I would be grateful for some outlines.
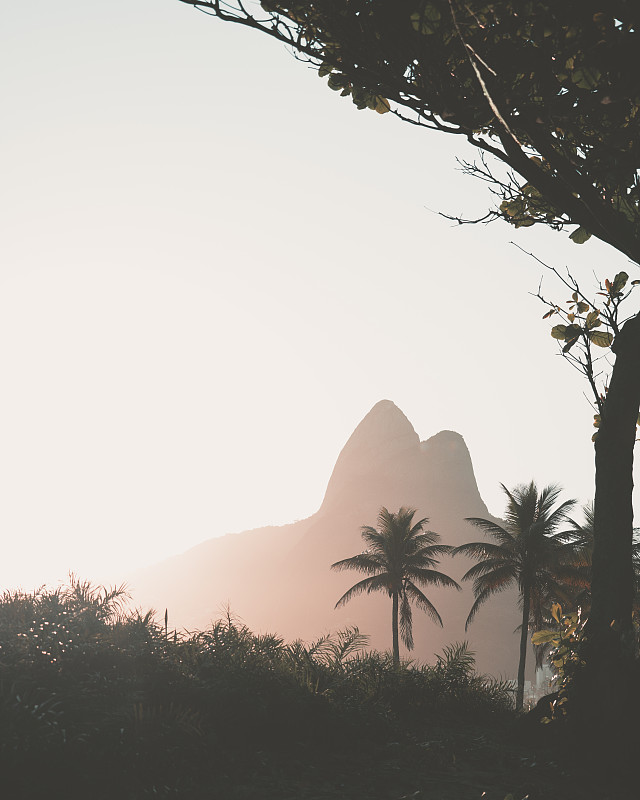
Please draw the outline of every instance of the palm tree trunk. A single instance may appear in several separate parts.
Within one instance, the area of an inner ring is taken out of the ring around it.
[[[525,674],[526,656],[528,643],[530,603],[530,592],[528,584],[526,582],[523,587],[523,611],[521,632],[520,645],[520,651],[518,671],[516,699],[516,711],[522,711],[523,707]]]
[[[392,594],[392,636],[393,658],[393,665],[397,667],[399,664],[399,625],[398,621],[399,617],[399,599],[398,592],[394,591]]]

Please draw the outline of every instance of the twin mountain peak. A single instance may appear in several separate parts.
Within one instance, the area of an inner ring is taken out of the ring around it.
[[[330,569],[331,563],[363,551],[360,526],[375,525],[380,506],[396,512],[402,505],[417,509],[415,520],[428,517],[428,528],[440,533],[442,542],[454,546],[480,538],[479,531],[465,522],[465,517],[490,517],[478,490],[469,453],[461,434],[444,430],[422,442],[405,414],[390,400],[381,400],[363,418],[339,454],[320,509],[309,518],[284,526],[270,527],[214,538],[182,554],[138,573],[129,581],[136,602],[159,609],[168,607],[172,628],[203,629],[220,616],[225,605],[254,631],[276,633],[287,639],[310,640],[353,624],[370,636],[370,645],[383,650],[391,648],[391,602],[381,593],[357,597],[341,609],[333,609],[338,598],[362,576],[349,572],[336,573]],[[476,653],[478,669],[496,675],[514,675],[516,666],[518,613],[516,594],[507,590],[488,602],[465,633],[464,622],[474,599],[470,586],[464,584],[462,592],[429,586],[424,591],[443,617],[443,630],[418,610],[414,614],[415,649],[411,656],[430,663],[446,644],[467,639]],[[438,568],[459,581],[470,564],[464,559],[444,558]]]

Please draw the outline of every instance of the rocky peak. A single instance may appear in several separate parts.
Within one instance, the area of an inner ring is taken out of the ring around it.
[[[355,429],[340,453],[329,481],[325,499],[331,495],[334,487],[342,486],[345,480],[358,475],[363,475],[375,471],[377,466],[394,458],[403,451],[418,450],[420,443],[419,437],[410,422],[401,410],[392,401],[384,399],[375,404]]]

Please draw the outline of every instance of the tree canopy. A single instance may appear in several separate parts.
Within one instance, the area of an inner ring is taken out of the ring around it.
[[[491,183],[499,201],[486,218],[501,217],[517,227],[542,223],[558,229],[572,226],[571,238],[579,244],[594,235],[640,263],[640,60],[640,8],[635,0],[614,0],[606,4],[585,0],[500,0],[463,3],[458,0],[264,0],[256,7],[218,0],[181,0],[218,17],[257,29],[291,46],[298,57],[311,62],[332,89],[351,97],[358,108],[393,113],[415,124],[464,137],[483,152],[479,163],[467,163],[465,169]],[[485,155],[493,156],[508,168],[494,172]]]

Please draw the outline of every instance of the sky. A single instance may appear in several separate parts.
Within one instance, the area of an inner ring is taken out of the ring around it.
[[[458,227],[436,212],[481,216],[490,202],[484,185],[461,174],[456,158],[473,158],[475,151],[457,139],[407,125],[390,115],[358,110],[277,42],[205,16],[177,0],[113,0],[108,3],[34,1],[10,4],[0,12],[0,85],[4,119],[0,131],[0,528],[3,537],[0,588],[31,588],[64,579],[68,572],[103,581],[182,551],[216,535],[305,518],[318,509],[338,453],[362,417],[383,397],[398,404],[423,440],[446,428],[462,433],[470,450],[481,495],[494,515],[505,508],[499,484],[560,482],[568,495],[586,503],[593,495],[592,414],[584,380],[559,356],[536,293],[543,269],[512,242],[560,269],[568,266],[585,286],[633,265],[598,241],[577,247],[563,234],[538,228],[516,231],[504,223]],[[563,303],[567,293],[545,276],[543,291]]]

